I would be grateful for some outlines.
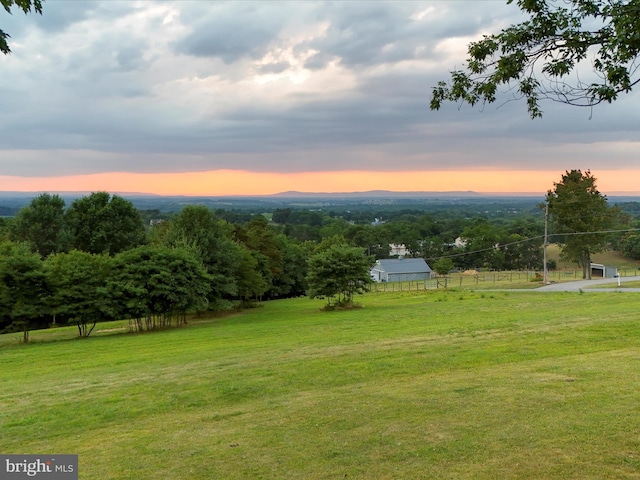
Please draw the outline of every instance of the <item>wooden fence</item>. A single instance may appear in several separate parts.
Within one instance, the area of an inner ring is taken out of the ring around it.
[[[372,284],[371,291],[376,292],[386,292],[426,290],[459,287],[487,286],[514,283],[522,283],[531,282],[542,279],[542,272],[534,271],[515,271],[511,272],[481,272],[474,274],[454,274],[446,276],[440,276],[425,280],[397,282],[380,282]],[[556,270],[547,272],[549,281],[556,282],[576,280],[582,280],[582,270]],[[628,268],[618,269],[619,276],[624,277],[640,275],[640,269]]]

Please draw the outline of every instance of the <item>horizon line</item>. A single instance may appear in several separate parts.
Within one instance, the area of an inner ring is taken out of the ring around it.
[[[422,191],[410,190],[403,191],[397,190],[382,190],[378,189],[331,192],[290,190],[267,194],[224,194],[220,195],[210,194],[165,194],[149,192],[94,190],[55,190],[0,190],[0,195],[36,196],[41,194],[74,195],[88,195],[102,191],[115,195],[124,196],[178,197],[199,198],[246,198],[267,197],[338,196],[342,195],[359,196],[393,196],[406,195],[417,196],[424,195],[433,196],[437,195],[458,196],[478,196],[511,197],[524,196],[528,197],[545,196],[547,192],[501,192],[466,190],[450,190],[432,191],[426,190]],[[640,196],[640,191],[614,191],[609,193],[602,193],[606,196]]]

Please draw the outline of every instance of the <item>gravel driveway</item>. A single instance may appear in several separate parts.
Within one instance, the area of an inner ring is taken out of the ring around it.
[[[598,279],[556,283],[539,287],[533,291],[545,291],[568,292],[580,291],[582,288],[584,292],[615,292],[619,291],[628,292],[640,292],[640,288],[617,288],[617,279],[607,278],[609,279]],[[621,284],[624,284],[625,282],[640,281],[640,276],[631,276],[629,277],[620,277]],[[591,288],[598,285],[607,285],[607,287],[599,288]]]

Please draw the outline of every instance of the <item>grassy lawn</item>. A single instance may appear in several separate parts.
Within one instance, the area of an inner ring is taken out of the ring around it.
[[[80,479],[472,479],[640,478],[640,295],[632,293],[597,294],[442,291],[386,292],[362,296],[363,309],[344,312],[320,312],[321,302],[303,299],[276,301],[229,317],[192,322],[185,328],[136,335],[122,334],[123,323],[103,324],[95,337],[73,340],[74,331],[62,328],[33,334],[34,344],[19,345],[14,334],[0,337],[0,450],[4,453],[79,453]]]

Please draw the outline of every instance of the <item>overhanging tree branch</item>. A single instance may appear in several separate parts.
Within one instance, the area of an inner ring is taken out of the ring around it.
[[[16,6],[26,14],[30,13],[32,9],[37,13],[42,14],[42,2],[45,0],[0,0],[0,4],[7,13],[11,14],[11,7]],[[9,34],[0,29],[0,52],[6,55],[12,53],[6,39],[11,38]]]
[[[591,107],[604,102],[612,103],[620,94],[630,92],[640,81],[637,61],[640,50],[640,0],[568,0],[562,1],[546,0],[518,0],[519,7],[531,16],[530,20],[508,27],[497,34],[484,36],[482,40],[470,43],[465,69],[451,71],[451,81],[440,81],[433,87],[430,108],[437,111],[446,100],[473,105],[496,102],[498,87],[505,86],[511,91],[515,99],[525,99],[531,118],[541,117],[540,100],[551,100],[575,106]],[[583,82],[578,74],[578,67],[590,58],[594,81]],[[570,82],[568,76],[575,73],[577,80]],[[600,28],[588,28],[597,24]]]

